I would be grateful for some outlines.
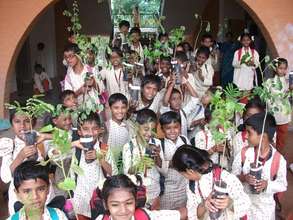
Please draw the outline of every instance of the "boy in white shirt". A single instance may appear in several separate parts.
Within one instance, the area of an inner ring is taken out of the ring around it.
[[[140,28],[136,27],[133,27],[130,31],[129,33],[131,42],[130,43],[130,49],[135,51],[139,54],[140,60],[139,62],[142,64],[144,63],[144,53],[143,48],[140,42],[141,35],[141,31]]]
[[[196,69],[194,74],[193,74],[195,82],[195,91],[196,91],[199,98],[203,98],[202,97],[205,93],[213,84],[213,79],[214,71],[212,67],[209,63],[206,62],[209,57],[210,53],[209,49],[206,47],[201,47],[197,50],[196,57]]]
[[[165,113],[160,116],[160,124],[165,137],[161,142],[161,146],[164,154],[164,157],[162,167],[162,173],[165,178],[164,179],[163,184],[161,184],[162,193],[161,197],[160,204],[161,209],[178,209],[186,206],[186,188],[187,182],[177,171],[172,168],[171,160],[176,150],[181,146],[185,144],[189,144],[188,139],[180,134],[181,132],[181,119],[179,114],[172,111],[170,111]]]
[[[48,75],[44,70],[40,64],[36,64],[34,68],[35,69],[34,80],[34,87],[37,93],[44,93],[48,92],[48,91],[53,89],[51,80],[50,79]]]

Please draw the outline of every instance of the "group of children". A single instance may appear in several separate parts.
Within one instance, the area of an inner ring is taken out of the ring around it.
[[[280,192],[286,191],[286,161],[277,149],[283,149],[290,119],[265,113],[265,107],[258,98],[252,98],[246,105],[239,131],[230,137],[232,148],[229,156],[225,155],[224,145],[215,143],[209,125],[212,115],[210,104],[213,92],[214,70],[219,58],[210,35],[203,36],[201,45],[193,54],[185,44],[180,44],[175,50],[176,65],[180,65],[180,73],[176,72],[170,56],[163,56],[155,62],[152,68],[145,68],[139,28],[132,28],[130,32],[131,37],[129,59],[123,62],[124,50],[129,27],[129,23],[123,21],[120,26],[122,43],[119,48],[114,47],[109,55],[110,67],[101,70],[91,62],[84,64],[79,55],[79,49],[76,44],[69,44],[64,51],[64,60],[67,66],[67,74],[64,81],[64,90],[60,96],[61,112],[51,117],[50,123],[57,128],[68,132],[72,147],[71,152],[74,157],[64,158],[69,168],[72,158],[78,161],[78,166],[83,170],[83,174],[74,174],[76,186],[72,192],[62,192],[57,186],[65,170],[58,167],[49,171],[46,166],[40,166],[31,156],[37,154],[36,161],[41,161],[56,154],[50,140],[52,136],[48,134],[37,133],[38,139],[35,145],[27,146],[21,135],[30,128],[32,120],[28,115],[18,112],[13,112],[10,119],[15,136],[13,139],[5,138],[0,139],[0,144],[8,146],[2,160],[1,178],[5,183],[11,183],[9,189],[9,207],[10,219],[68,219],[69,213],[64,214],[59,208],[66,211],[60,198],[71,199],[77,219],[111,219],[115,220],[148,219],[252,219],[260,220],[275,219],[275,199]],[[252,91],[256,77],[255,70],[259,64],[257,51],[250,48],[251,36],[245,33],[241,38],[242,48],[235,52],[233,64],[235,68],[234,81],[239,90]],[[285,92],[289,87],[286,76],[288,63],[285,59],[280,58],[276,63],[276,77],[270,80],[281,80]],[[71,113],[82,107],[85,102],[94,102],[92,106],[102,106],[87,114],[79,114],[76,119]],[[256,179],[251,173],[251,164],[256,164],[258,159],[262,166],[261,177]],[[102,207],[92,206],[93,194],[99,187]],[[225,184],[225,193],[215,197],[214,192],[221,182]],[[145,187],[143,204],[138,204],[142,186]],[[85,148],[85,143],[90,140],[93,146],[89,149]],[[162,40],[164,44],[168,41],[168,35],[163,35]],[[137,68],[127,70],[126,62]],[[104,210],[93,217],[93,210]],[[89,55],[94,56],[93,51],[88,50]],[[138,175],[142,183],[137,182]],[[257,153],[260,145],[259,158]],[[112,43],[117,46],[117,40]]]

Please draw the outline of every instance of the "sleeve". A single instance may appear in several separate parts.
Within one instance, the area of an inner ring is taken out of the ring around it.
[[[198,219],[197,214],[197,208],[200,203],[201,203],[201,199],[194,193],[193,194],[189,188],[189,185],[187,185],[187,202],[186,206],[188,218],[188,220],[196,220]]]
[[[259,56],[258,52],[255,50],[254,51],[254,61],[255,67],[253,68],[256,68],[260,65]]]
[[[183,107],[183,111],[184,111],[188,119],[189,114],[190,115],[196,108],[197,110],[197,106],[199,102],[199,99],[195,97],[191,97],[190,101]]]
[[[213,79],[214,71],[212,66],[210,65],[204,64],[203,71],[204,80],[203,83],[205,86],[211,86],[213,83]]]
[[[240,140],[241,134],[242,133],[238,133],[233,137],[232,141],[233,151],[234,158],[236,158],[236,157],[241,150],[243,146],[241,146],[242,141]]]
[[[107,153],[106,154],[105,160],[111,165],[112,171],[112,175],[114,175],[118,174],[118,169],[116,165],[112,151],[108,149]]]
[[[123,146],[122,154],[123,168],[124,175],[125,174],[127,175],[129,170],[131,167],[131,162],[132,164],[131,158],[132,158],[130,150],[130,145],[131,144],[127,143]]]
[[[279,170],[278,170],[276,179],[272,181],[273,180],[268,180],[268,183],[267,188],[265,193],[272,194],[279,192],[283,192],[287,190],[287,178],[286,180],[287,173],[286,162],[284,158],[282,156],[280,159],[280,163]]]
[[[156,210],[150,211],[145,209],[146,212],[149,216],[151,220],[160,220],[164,219],[173,220],[180,220],[180,212],[176,210]]]
[[[164,114],[166,112],[170,111],[170,107],[166,106],[163,106],[163,104],[160,108],[160,114]]]
[[[232,165],[232,173],[237,176],[241,174],[242,172],[241,157],[241,151],[240,151],[235,158]]]
[[[72,90],[73,92],[73,89],[70,78],[68,70],[67,73],[65,77],[64,84],[64,90]]]
[[[240,62],[242,61],[238,60],[238,51],[239,50],[235,51],[233,59],[232,66],[235,68],[240,68],[241,66]]]
[[[0,139],[0,146],[5,146],[7,150],[2,159],[1,172],[1,178],[4,183],[8,183],[12,180],[12,176],[10,168],[11,163],[12,165],[13,159],[13,140],[9,138],[4,138]]]
[[[236,176],[232,174],[228,174],[229,179],[227,179],[228,190],[229,196],[233,201],[234,218],[237,219],[238,219],[246,215],[250,207],[251,202],[250,201],[249,197],[244,191],[243,185],[242,185],[240,181]]]
[[[44,89],[41,82],[40,77],[36,74],[34,74],[34,81],[37,88],[40,92],[40,93],[44,93]]]
[[[103,81],[104,80],[106,79],[107,71],[108,73],[107,69],[103,69],[100,71],[100,75]]]

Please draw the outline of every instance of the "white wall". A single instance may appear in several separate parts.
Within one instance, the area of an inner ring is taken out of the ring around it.
[[[56,50],[55,27],[55,17],[54,10],[53,6],[47,10],[40,18],[34,26],[32,31],[29,36],[30,51],[31,61],[31,70],[33,74],[35,62],[40,63],[44,68],[45,66],[46,71],[50,77],[54,77],[57,75],[56,60]],[[42,41],[45,45],[45,49],[41,52],[37,50],[37,44]]]

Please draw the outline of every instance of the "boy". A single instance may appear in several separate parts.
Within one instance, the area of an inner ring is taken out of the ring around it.
[[[140,28],[136,27],[133,27],[130,31],[129,35],[130,35],[131,42],[130,45],[130,49],[135,51],[139,54],[140,60],[139,62],[142,64],[144,63],[144,53],[143,48],[140,42],[141,34],[141,32]]]
[[[48,220],[50,219],[55,220],[63,220],[67,219],[64,213],[58,209],[46,207],[46,202],[49,191],[50,182],[49,181],[49,173],[46,167],[39,165],[39,162],[33,161],[25,161],[16,168],[13,175],[14,179],[15,192],[19,200],[23,204],[23,208],[7,219],[14,220],[39,219]]]
[[[180,175],[177,171],[172,168],[172,164],[170,162],[176,150],[181,146],[185,144],[190,144],[187,138],[180,135],[181,131],[181,119],[179,114],[172,111],[170,111],[165,113],[160,116],[160,124],[163,132],[165,136],[165,138],[161,140],[161,145],[164,156],[162,163],[162,174],[164,177],[164,187],[163,193],[160,199],[160,209],[178,209],[186,206],[186,185],[187,183],[183,176]]]
[[[83,146],[84,150],[78,149],[80,148],[75,148],[75,154],[79,164],[80,168],[84,171],[84,175],[77,175],[76,182],[76,188],[74,191],[74,195],[73,202],[76,214],[82,218],[79,219],[89,218],[91,217],[90,206],[90,201],[92,193],[100,182],[104,180],[106,176],[116,174],[115,164],[110,150],[104,149],[104,145],[100,142],[99,143],[98,139],[101,129],[101,125],[99,116],[95,113],[91,113],[84,119],[79,116],[79,122],[78,133],[80,137],[79,143]],[[88,141],[92,148],[85,148],[85,142]]]
[[[209,87],[213,85],[213,79],[214,71],[212,67],[209,63],[206,62],[209,57],[210,53],[209,49],[206,47],[201,47],[197,50],[196,57],[196,70],[194,74],[195,91],[196,91],[199,98],[201,99],[202,97],[209,88]]]
[[[135,137],[131,139],[128,143],[124,145],[123,150],[123,162],[124,174],[140,174],[144,181],[143,181],[146,186],[147,194],[147,203],[152,209],[159,209],[160,179],[159,168],[161,168],[162,164],[163,153],[160,147],[160,141],[154,137],[157,126],[157,118],[156,113],[149,109],[141,109],[137,114],[136,121],[138,125],[138,129]],[[154,159],[155,165],[146,169],[143,173],[138,173],[135,167],[137,162],[143,159],[143,157],[148,157]],[[147,182],[147,178],[149,181]]]
[[[254,147],[246,147],[242,149],[233,162],[232,170],[233,174],[237,175],[244,185],[247,193],[249,194],[252,204],[247,217],[250,219],[260,220],[267,219],[275,219],[275,207],[274,194],[277,193],[287,191],[286,168],[286,162],[282,155],[271,145],[276,128],[276,123],[274,117],[269,114],[265,117],[265,113],[257,113],[248,118],[245,123],[248,136],[248,140],[251,146],[256,146]],[[258,180],[250,174],[250,169],[251,165],[256,163],[258,153],[259,151],[259,162],[262,166],[261,175],[261,179]],[[263,127],[265,121],[263,137],[261,138]],[[252,193],[252,189],[259,194]],[[260,145],[260,150],[257,150]],[[262,143],[260,143],[262,138]]]
[[[118,37],[119,36],[121,40],[121,48],[119,49],[123,50],[123,45],[127,44],[128,43],[128,39],[127,39],[130,26],[130,23],[128,21],[124,20],[122,20],[121,22],[120,20],[119,26],[119,30],[120,34],[119,32],[116,37]],[[118,40],[119,39],[114,39],[113,41],[113,45],[117,45],[116,44]]]
[[[48,75],[44,70],[42,66],[40,64],[36,64],[34,68],[35,69],[34,80],[34,87],[37,94],[43,93],[47,93],[48,91],[53,89],[52,87],[52,83]]]
[[[128,101],[126,97],[122,94],[120,93],[115,93],[110,96],[108,101],[111,112],[111,118],[106,124],[107,133],[108,137],[106,137],[108,145],[110,149],[113,153],[115,161],[117,162],[121,154],[123,146],[127,143],[129,142],[130,138],[129,129],[128,125],[125,120],[127,111],[128,109]]]
[[[159,62],[159,72],[157,73],[159,77],[160,77],[162,81],[162,85],[161,85],[164,89],[167,80],[168,78],[171,74],[171,57],[167,56],[161,56]]]
[[[62,91],[62,92],[60,96],[60,100],[63,106],[71,110],[76,110],[77,106],[77,99],[75,93],[71,90],[66,90]]]

